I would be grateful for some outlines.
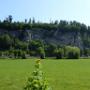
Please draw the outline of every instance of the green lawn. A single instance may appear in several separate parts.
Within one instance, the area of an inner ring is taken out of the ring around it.
[[[90,61],[89,59],[81,60],[54,60],[46,59],[48,60],[44,60],[42,61],[43,69],[44,73],[50,84],[53,89],[54,90],[90,90]],[[0,58],[0,90],[23,90],[23,86],[25,85],[27,79],[31,74],[34,69],[35,59],[31,60],[27,59],[28,60],[19,60],[21,59],[15,60],[5,60],[7,59],[1,60]]]

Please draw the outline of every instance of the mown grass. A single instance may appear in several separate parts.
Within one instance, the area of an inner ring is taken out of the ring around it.
[[[53,90],[90,90],[90,61],[89,59],[71,60],[63,60],[65,59],[61,60],[47,59],[46,60],[42,60],[42,63],[44,74],[47,78]],[[21,59],[15,60],[9,60],[11,59],[5,60],[7,59],[1,60],[0,58],[0,90],[23,90],[23,88],[27,80],[27,79],[31,74],[34,69],[35,60],[36,60],[34,57],[33,59],[19,60]]]

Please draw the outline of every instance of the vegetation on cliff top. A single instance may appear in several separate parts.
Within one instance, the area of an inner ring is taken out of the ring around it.
[[[85,31],[89,31],[90,33],[90,27],[85,25],[85,24],[80,23],[76,21],[71,21],[69,22],[65,20],[59,20],[61,21],[55,20],[57,21],[51,21],[48,23],[43,23],[38,21],[37,23],[34,18],[32,19],[30,18],[29,20],[25,19],[26,20],[22,22],[16,21],[18,22],[14,21],[13,22],[13,18],[10,14],[5,20],[1,21],[0,22],[0,29],[13,30],[19,30],[34,29],[40,29],[53,30],[51,29],[57,30],[58,29],[62,31],[81,31],[81,32]]]

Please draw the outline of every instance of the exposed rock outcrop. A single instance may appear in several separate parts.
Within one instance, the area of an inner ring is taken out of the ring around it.
[[[84,36],[86,38],[87,36],[89,40],[90,36],[90,35],[86,33],[82,35],[80,32],[68,31],[64,32],[66,31],[56,30],[50,30],[52,31],[39,29],[38,30],[34,29],[35,30],[11,30],[13,31],[5,30],[0,30],[0,34],[4,34],[7,33],[15,37],[17,37],[23,40],[24,41],[36,40],[37,39],[42,40],[46,43],[53,43],[59,45],[70,45],[77,46],[82,49],[85,47],[83,39]]]

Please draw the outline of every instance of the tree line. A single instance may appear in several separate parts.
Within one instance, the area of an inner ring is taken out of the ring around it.
[[[78,21],[70,21],[70,22],[63,20],[57,21],[59,20],[51,21],[48,23],[44,23],[37,21],[36,23],[35,18],[31,19],[31,17],[29,20],[25,19],[26,20],[22,22],[16,21],[18,22],[14,21],[13,22],[13,17],[10,15],[2,21],[0,19],[0,29],[13,30],[21,30],[32,29],[36,29],[34,28],[39,29],[53,30],[51,29],[57,30],[58,29],[62,31],[77,31],[75,32],[79,31],[83,32],[86,31],[90,32],[90,26],[86,26],[85,24],[77,22]]]

